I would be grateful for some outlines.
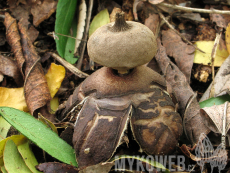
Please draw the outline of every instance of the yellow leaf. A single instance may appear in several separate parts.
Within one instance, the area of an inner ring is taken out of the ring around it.
[[[195,52],[194,63],[202,64],[207,65],[211,65],[211,55],[214,44],[214,41],[199,41],[195,42],[195,45],[206,53],[203,53],[197,50]],[[215,59],[214,64],[214,66],[218,67],[221,66],[224,61],[228,56],[229,55],[228,51],[224,49],[220,50],[219,45],[218,45]]]
[[[4,106],[11,107],[18,109],[22,111],[28,111],[28,110],[24,95],[24,88],[8,88],[0,87],[0,106]]]
[[[56,65],[55,63],[52,63],[46,75],[45,75],[47,82],[50,92],[52,99],[57,92],[58,91],[65,76],[65,69],[64,67],[60,65]]]
[[[226,45],[228,51],[230,54],[230,23],[229,23],[226,29],[225,37]]]

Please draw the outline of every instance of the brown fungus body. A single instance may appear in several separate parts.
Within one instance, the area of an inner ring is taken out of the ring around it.
[[[148,62],[156,55],[157,49],[156,39],[154,35],[150,29],[144,25],[137,22],[128,21],[126,22],[124,18],[123,14],[117,13],[116,15],[116,19],[115,23],[110,23],[99,28],[92,34],[88,41],[88,53],[90,58],[95,62],[104,66],[113,68],[117,70],[122,73],[128,70],[133,68],[144,64]]]

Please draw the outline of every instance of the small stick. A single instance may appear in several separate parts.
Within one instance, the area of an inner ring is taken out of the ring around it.
[[[230,14],[230,11],[224,10],[219,10],[211,9],[213,10],[204,9],[194,8],[186,7],[175,5],[170,4],[166,3],[162,3],[155,5],[158,6],[162,6],[175,9],[189,12],[194,12],[203,13],[207,13],[222,14]]]
[[[165,22],[169,27],[171,29],[177,34],[186,42],[190,45],[194,47],[196,49],[203,53],[206,53],[194,45],[182,35],[176,30],[174,29],[172,25],[168,22],[162,13],[157,9],[157,11],[160,16]]]
[[[229,101],[225,102],[224,109],[224,114],[222,118],[223,122],[222,127],[222,133],[221,142],[223,149],[225,149],[226,141],[226,120],[227,114],[228,102]]]
[[[59,62],[65,67],[72,72],[72,73],[81,78],[85,78],[89,76],[89,75],[81,71],[77,68],[71,64],[66,61],[62,58],[56,54],[52,52],[49,52],[49,54]]]
[[[86,29],[84,35],[83,40],[87,40],[89,28],[89,24],[90,22],[91,16],[93,5],[93,0],[90,0],[88,10],[88,14],[86,24]],[[83,42],[83,47],[80,58],[79,58],[77,63],[77,67],[80,71],[82,65],[84,53],[85,52],[86,42]]]
[[[215,93],[214,82],[215,78],[214,63],[217,50],[217,48],[219,44],[219,43],[222,33],[223,28],[221,28],[221,32],[216,34],[216,37],[213,48],[211,55],[212,71],[212,81],[213,79],[212,87],[210,91],[210,97],[209,95],[210,99],[212,97],[214,97]]]

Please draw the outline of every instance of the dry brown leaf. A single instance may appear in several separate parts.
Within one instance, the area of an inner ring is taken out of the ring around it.
[[[34,26],[36,26],[37,27],[40,23],[46,19],[48,19],[56,10],[57,5],[57,1],[53,0],[45,0],[41,3],[43,4],[38,4],[34,5],[31,9],[31,13],[33,16],[33,22]]]
[[[24,65],[25,60],[23,56],[20,40],[20,36],[19,33],[17,26],[17,24],[15,19],[11,17],[9,13],[5,13],[5,17],[4,24],[6,28],[6,36],[8,43],[9,43],[14,54],[17,62],[17,65],[19,69],[20,70],[22,75],[24,75],[22,68],[23,68],[23,63]]]
[[[23,84],[23,80],[20,72],[18,68],[16,62],[11,59],[9,58],[11,57],[5,57],[1,55],[0,56],[0,72],[5,75],[12,77],[13,77],[18,86],[22,86]]]
[[[224,110],[225,104],[221,104],[223,105],[214,105],[210,107],[206,107],[201,109],[201,113],[203,120],[203,121],[208,128],[212,131],[216,133],[222,134],[223,130],[223,122]],[[227,133],[230,127],[229,125],[230,123],[230,107],[229,103],[227,109],[226,122],[227,126],[226,127],[226,131]]]
[[[173,93],[175,96],[179,104],[179,110],[182,116],[183,114],[184,116],[183,122],[184,126],[184,129],[186,133],[188,138],[192,143],[193,144],[195,144],[199,139],[200,134],[203,133],[207,134],[209,132],[207,128],[203,123],[199,112],[200,108],[196,98],[192,100],[192,102],[187,106],[189,102],[190,98],[194,97],[194,93],[187,81],[184,74],[182,73],[176,65],[172,63],[168,57],[167,57],[165,48],[161,45],[161,43],[159,39],[157,39],[158,47],[158,52],[155,58],[156,58],[157,61],[164,75],[165,75],[167,84],[172,88]]]
[[[47,163],[42,163],[36,166],[36,167],[39,171],[43,171],[45,173],[52,173],[56,172],[61,173],[78,173],[79,171],[73,166],[67,164],[55,162],[45,162]]]
[[[162,41],[163,45],[166,49],[166,52],[168,56],[174,57],[176,63],[178,67],[184,74],[185,75],[188,82],[189,83],[190,81],[191,71],[193,64],[194,56],[193,52],[195,51],[194,47],[185,43],[181,40],[181,37],[176,34],[172,29],[170,29],[166,31],[162,31]]]
[[[95,165],[87,167],[84,169],[78,172],[81,173],[95,173],[97,172],[100,173],[98,172],[103,173],[108,173],[112,167],[112,165],[113,167],[115,163],[113,162],[104,162],[106,163],[102,163]]]
[[[42,107],[47,104],[47,102],[51,100],[51,98],[49,90],[44,74],[41,64],[38,61],[40,58],[37,54],[27,34],[26,30],[23,25],[19,22],[18,26],[21,34],[21,39],[24,57],[25,59],[25,82],[24,87],[26,102],[27,104],[31,114],[33,115],[34,111],[37,109]]]
[[[227,26],[227,24],[225,18],[220,14],[210,14],[210,18],[212,22],[215,22],[218,27],[226,28]]]
[[[160,19],[158,14],[149,14],[149,16],[146,20],[145,18],[145,23],[144,24],[155,34],[159,34],[155,32],[157,32],[157,29],[160,24]]]

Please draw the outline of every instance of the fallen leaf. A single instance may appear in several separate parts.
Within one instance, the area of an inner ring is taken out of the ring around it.
[[[214,81],[214,95],[215,97],[223,95],[229,92],[230,90],[230,72],[229,68],[230,60],[230,56],[228,56],[226,60],[223,62],[216,75]],[[205,92],[200,100],[200,102],[204,101],[208,99],[210,94],[211,88],[213,85],[213,81]]]
[[[65,164],[64,163],[52,162],[45,162],[47,163],[42,163],[36,166],[37,169],[44,172],[45,173],[56,173],[54,172],[63,173],[77,173],[79,172],[74,166]]]
[[[28,173],[32,173],[26,165],[23,159],[17,149],[17,147],[13,141],[12,140],[8,140],[6,143],[4,151],[3,159],[4,161],[4,166],[8,173],[14,173],[19,172]]]
[[[172,63],[168,57],[167,57],[165,48],[161,45],[161,43],[159,39],[157,39],[158,47],[158,51],[156,56],[155,57],[157,62],[166,78],[167,86],[170,86],[178,102],[179,106],[179,111],[181,115],[184,115],[183,122],[183,127],[188,139],[192,142],[193,146],[199,140],[199,136],[201,132],[207,134],[208,130],[206,126],[203,123],[199,112],[200,108],[198,103],[195,97],[194,98],[194,93],[192,89],[187,81],[185,76],[179,69],[176,65]],[[190,99],[193,98],[192,100]]]
[[[52,100],[50,102],[50,107],[52,112],[50,112],[54,114],[58,108],[59,104],[59,100],[58,97],[56,97],[52,98]]]
[[[225,37],[226,45],[228,51],[230,54],[230,23],[229,23],[226,29]]]
[[[24,143],[18,146],[17,145],[18,150],[24,161],[27,167],[34,173],[42,173],[36,169],[35,166],[39,164],[38,163],[29,145],[29,141],[28,141]],[[14,157],[14,155],[11,156]]]
[[[3,139],[5,139],[9,130],[11,126],[3,117],[0,117],[0,141]]]
[[[1,94],[0,101],[0,106],[6,106],[15,108],[20,110],[23,111],[27,112],[28,110],[24,95],[24,88],[8,88],[0,87],[0,96]]]
[[[51,100],[51,98],[49,90],[44,74],[41,64],[37,61],[41,58],[37,55],[37,53],[28,36],[26,30],[23,25],[19,22],[18,26],[21,34],[21,40],[25,62],[25,74],[24,91],[27,105],[31,115],[33,115],[34,111],[42,107],[47,104],[47,102]]]
[[[110,19],[109,14],[107,9],[103,9],[105,10],[100,11],[93,19],[90,25],[89,32],[89,37],[91,36],[94,31],[100,27],[110,22]]]
[[[8,42],[11,46],[11,48],[13,52],[17,62],[17,65],[23,76],[24,77],[23,67],[25,60],[23,56],[20,40],[20,37],[18,29],[16,20],[15,19],[11,17],[9,13],[5,13],[5,17],[4,24],[6,28],[6,37]]]
[[[223,122],[224,110],[225,104],[221,104],[223,105],[214,105],[210,107],[206,107],[201,109],[201,113],[203,120],[203,121],[208,128],[215,133],[217,133],[222,134],[223,130],[225,130],[227,132],[229,131],[230,125],[229,127],[230,121],[230,107],[229,103],[227,108],[226,123],[226,128],[227,129],[223,129]]]
[[[65,69],[64,67],[60,65],[56,65],[55,63],[51,63],[51,65],[46,75],[45,76],[49,89],[52,99],[53,98],[59,89],[63,80],[65,76]]]
[[[116,17],[115,19],[115,17],[117,12],[122,12],[121,8],[114,7],[113,10],[110,15],[110,22],[115,22]]]
[[[33,23],[36,28],[41,22],[42,22],[46,19],[48,19],[56,10],[57,5],[57,1],[53,0],[44,0],[41,4],[37,4],[33,6],[32,5],[31,12],[32,16],[33,14]]]
[[[104,173],[108,173],[115,164],[112,162],[104,162],[106,163],[102,163],[95,165],[86,167],[85,169],[79,171],[79,173],[93,173],[97,172]]]
[[[44,117],[39,113],[38,116],[38,120],[42,122],[44,123],[42,124],[44,124],[53,131],[57,134],[58,134],[58,132],[56,126],[50,121]]]
[[[144,7],[143,8],[145,12],[148,17],[148,19],[147,17],[144,21],[144,24],[155,34],[159,34],[157,33],[156,33],[158,28],[160,24],[160,19],[158,14],[155,14],[155,10],[156,11],[154,7],[150,4],[148,3],[144,3]]]
[[[210,18],[212,22],[215,22],[218,27],[226,28],[227,26],[227,24],[225,18],[220,14],[210,14]]]
[[[5,57],[1,55],[0,56],[0,72],[5,75],[12,77],[18,85],[18,86],[22,86],[23,82],[22,76],[19,70],[19,69],[16,64],[15,61],[14,61],[9,57]]]
[[[167,55],[173,57],[178,67],[184,74],[185,75],[188,82],[189,84],[190,80],[191,72],[193,64],[194,56],[193,52],[195,51],[195,48],[190,45],[187,44],[182,41],[180,36],[179,36],[171,29],[170,29],[166,31],[162,31],[162,41],[163,45],[166,49],[166,51]]]
[[[13,141],[16,145],[17,146],[27,141],[27,138],[25,136],[21,135],[13,135],[9,137],[0,141],[0,166],[3,166],[4,165],[3,160],[3,154],[6,142],[10,139],[10,140],[14,140]]]
[[[198,48],[204,51],[206,53],[203,53],[197,50],[195,52],[194,63],[202,64],[207,65],[211,65],[211,55],[214,44],[214,41],[199,41],[195,42],[195,44]],[[218,45],[215,59],[214,64],[214,66],[219,67],[220,67],[225,60],[228,56],[229,54],[226,49],[220,49],[220,46]]]

